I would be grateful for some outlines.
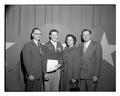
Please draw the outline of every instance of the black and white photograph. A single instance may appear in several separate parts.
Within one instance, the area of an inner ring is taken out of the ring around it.
[[[19,1],[11,0],[2,0],[0,6],[0,21],[1,29],[0,52],[1,50],[0,58],[1,56],[0,65],[0,73],[1,77],[0,82],[0,92],[1,96],[65,96],[100,96],[104,95],[111,96],[117,96],[120,94],[119,89],[120,82],[119,73],[120,68],[119,63],[120,43],[119,34],[119,11],[120,9],[119,2],[113,0],[107,1],[109,0],[69,0],[71,1],[63,0],[28,0],[30,1],[24,0]]]
[[[5,70],[5,91],[9,92],[10,91],[42,91],[46,92],[47,91],[51,92],[52,91],[56,92],[57,91],[80,91],[78,92],[85,91],[112,91],[112,92],[116,91],[116,4],[97,5],[93,4],[79,5],[81,4],[73,5],[67,4],[65,5],[5,5],[5,36],[6,50],[5,54],[6,56],[5,61],[6,59]]]

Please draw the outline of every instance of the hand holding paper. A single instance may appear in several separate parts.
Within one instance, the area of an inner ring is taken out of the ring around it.
[[[49,79],[49,74],[46,73],[44,76],[44,79],[48,81]]]
[[[54,67],[56,67],[56,71],[60,66],[61,68],[61,64],[58,64]]]
[[[57,70],[61,65],[62,64],[58,64],[58,60],[56,60],[48,59],[47,62],[47,72],[51,72]]]

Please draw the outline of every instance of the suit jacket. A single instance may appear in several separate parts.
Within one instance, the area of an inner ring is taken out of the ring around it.
[[[40,46],[40,48],[37,46],[33,40],[31,40],[31,41],[25,44],[22,51],[23,57],[23,62],[28,75],[34,75],[35,77],[35,79],[39,79],[42,78],[42,72],[45,72],[44,61],[44,56],[43,45]]]
[[[88,47],[85,53],[83,53],[83,49],[84,45],[83,43],[79,44],[78,48],[79,48],[81,52],[80,52],[82,55],[82,64],[80,70],[81,68],[81,77],[79,78],[84,79],[92,79],[93,75],[94,76],[100,77],[99,76],[101,70],[102,62],[102,49],[101,45],[97,42],[93,41],[92,40]]]
[[[56,52],[54,46],[51,42],[52,41],[48,41],[45,45],[44,47],[45,51],[46,61],[47,61],[47,59],[53,59],[58,60],[59,65],[60,64],[63,64],[63,47],[61,43],[59,42],[57,42],[57,45]],[[47,63],[47,62],[46,62],[46,63]]]

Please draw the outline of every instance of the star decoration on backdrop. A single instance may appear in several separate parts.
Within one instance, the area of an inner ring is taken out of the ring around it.
[[[115,45],[112,45],[108,44],[108,43],[105,32],[104,31],[102,38],[101,43],[103,51],[103,59],[107,61],[110,65],[114,67],[113,59],[112,58],[111,54],[115,51],[116,51],[116,49]]]
[[[6,50],[11,47],[16,43],[13,42],[6,42]]]
[[[6,50],[11,47],[16,43],[13,42],[6,42]],[[7,65],[7,60],[6,62],[6,67]]]

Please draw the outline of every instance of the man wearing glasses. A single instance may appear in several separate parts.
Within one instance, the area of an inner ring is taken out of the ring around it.
[[[43,65],[44,57],[43,46],[40,42],[41,36],[41,32],[39,28],[35,28],[32,30],[31,37],[31,41],[25,44],[22,51],[23,63],[26,71],[25,76],[26,80],[25,89],[27,91],[42,91],[43,89],[43,73],[45,72],[44,69],[44,63]]]

